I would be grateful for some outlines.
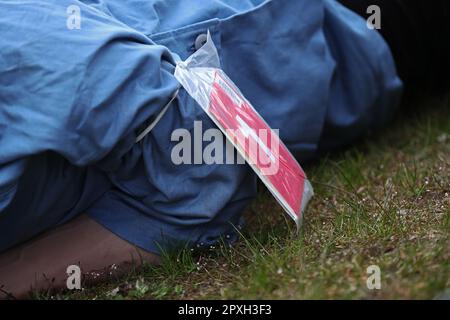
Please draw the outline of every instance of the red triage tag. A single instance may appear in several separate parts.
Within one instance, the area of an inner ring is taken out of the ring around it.
[[[301,167],[280,139],[277,130],[272,130],[229,78],[220,68],[220,63],[216,49],[208,33],[208,40],[205,45],[185,61],[178,62],[175,72],[175,76],[185,89],[199,104],[219,128],[233,144],[240,154],[248,163],[299,227],[303,212],[309,200],[313,194],[312,188]]]
[[[210,96],[210,104],[208,113],[239,151],[294,220],[301,219],[303,198],[305,189],[305,173],[274,130],[270,128],[261,116],[251,107],[247,101],[221,70],[216,70]]]

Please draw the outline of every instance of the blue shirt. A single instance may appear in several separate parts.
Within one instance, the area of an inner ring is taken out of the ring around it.
[[[365,21],[333,0],[121,0],[59,1],[37,0],[20,2],[0,0],[0,28],[0,229],[0,251],[85,212],[119,236],[149,251],[156,252],[181,245],[211,245],[221,237],[232,239],[244,208],[256,195],[256,177],[247,165],[174,165],[171,160],[171,133],[178,128],[192,130],[195,120],[202,121],[204,130],[215,126],[183,89],[158,124],[141,142],[135,143],[136,137],[169,101],[179,85],[173,75],[175,57],[186,58],[194,52],[196,38],[209,30],[218,49],[222,67],[270,125],[280,130],[280,136],[300,162],[351,142],[368,131],[384,125],[390,118],[398,104],[402,87],[388,46],[376,31],[368,29]],[[80,7],[80,29],[69,29],[66,24],[70,4]]]

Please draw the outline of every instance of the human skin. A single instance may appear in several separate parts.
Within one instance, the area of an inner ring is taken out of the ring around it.
[[[29,297],[31,292],[53,289],[65,289],[68,277],[67,268],[72,265],[79,266],[83,275],[83,285],[90,284],[123,274],[136,267],[142,266],[143,263],[158,264],[160,260],[158,256],[138,248],[117,236],[97,223],[86,215],[82,215],[71,221],[38,237],[0,254],[0,299],[10,298],[21,299]]]

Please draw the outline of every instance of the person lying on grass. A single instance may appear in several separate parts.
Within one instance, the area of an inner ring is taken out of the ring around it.
[[[183,247],[206,248],[222,240],[232,243],[237,237],[236,231],[243,223],[241,216],[243,209],[256,195],[257,177],[247,165],[208,164],[176,165],[171,160],[171,133],[180,127],[192,131],[195,121],[202,121],[203,131],[215,126],[183,89],[171,101],[180,86],[173,75],[176,59],[185,59],[201,48],[208,30],[217,47],[223,69],[238,86],[272,128],[279,128],[281,137],[298,161],[304,162],[347,145],[369,132],[382,127],[391,119],[399,104],[404,82],[407,90],[418,84],[442,84],[450,50],[447,42],[449,7],[446,1],[385,1],[283,0],[145,1],[104,0],[100,1],[34,0],[25,2],[0,1],[1,56],[0,61],[0,291],[4,298],[23,298],[32,290],[65,288],[67,266],[78,265],[87,280],[98,280],[122,273],[145,262],[157,264],[161,253]],[[369,5],[378,5],[382,28],[376,31],[365,20]],[[154,128],[137,143],[137,138],[170,101],[170,106]]]

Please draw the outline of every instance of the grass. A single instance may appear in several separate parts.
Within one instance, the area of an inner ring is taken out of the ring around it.
[[[156,267],[149,266],[114,281],[73,293],[62,293],[51,297],[41,294],[39,298],[84,299],[327,299],[432,299],[450,288],[450,100],[448,96],[416,103],[414,111],[407,107],[395,122],[382,132],[341,153],[327,157],[305,168],[314,186],[316,194],[308,208],[301,231],[297,234],[295,228],[267,191],[263,189],[246,213],[248,224],[238,242],[232,247],[221,245],[208,252],[197,253],[186,250],[164,257],[162,266]],[[381,290],[369,290],[366,285],[367,269],[371,265],[378,265],[381,271]]]

